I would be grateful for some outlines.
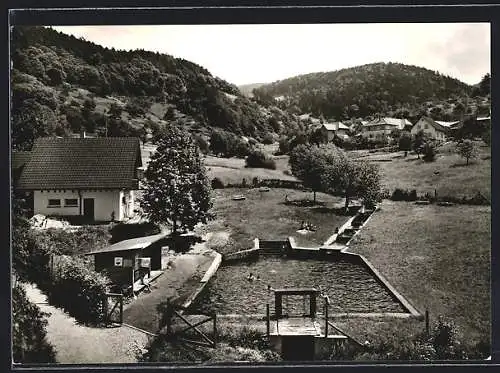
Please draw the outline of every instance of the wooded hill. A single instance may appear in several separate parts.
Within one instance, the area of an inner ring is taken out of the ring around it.
[[[54,135],[64,136],[84,130],[100,135],[117,136],[138,136],[145,137],[147,132],[153,132],[168,122],[173,122],[194,132],[208,134],[211,128],[220,128],[236,134],[260,139],[269,133],[279,133],[285,128],[297,126],[297,119],[278,109],[264,108],[242,95],[237,87],[210,74],[206,69],[191,62],[168,55],[141,50],[129,51],[117,51],[43,27],[14,27],[11,36],[12,73],[11,78],[12,100],[12,135],[14,149],[30,149],[33,139],[41,136]]]
[[[262,104],[276,104],[292,112],[301,113],[311,113],[317,117],[322,116],[329,119],[342,120],[349,118],[364,118],[378,115],[404,117],[416,120],[422,115],[430,115],[436,120],[459,120],[467,104],[472,112],[476,110],[481,114],[488,114],[490,105],[489,96],[489,73],[477,87],[470,86],[458,80],[424,68],[396,63],[374,63],[330,72],[306,74],[264,85],[253,90],[254,98]],[[471,96],[468,100],[464,99],[467,95]]]

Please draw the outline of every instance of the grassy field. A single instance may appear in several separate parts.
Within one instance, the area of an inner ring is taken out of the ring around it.
[[[313,198],[312,193],[286,189],[272,189],[268,192],[261,193],[258,189],[241,189],[231,188],[214,191],[214,206],[213,211],[216,215],[217,219],[209,223],[205,229],[209,232],[217,232],[224,231],[229,232],[232,243],[223,249],[217,247],[217,251],[232,252],[253,247],[253,241],[256,237],[260,239],[281,240],[293,235],[298,245],[311,246],[318,246],[325,242],[333,233],[335,229],[346,221],[348,217],[336,211],[343,206],[344,200],[340,198],[318,193],[317,200],[320,204],[313,206],[300,206],[285,204],[285,198],[287,194],[290,201],[299,201]],[[302,221],[307,221],[317,226],[318,231],[302,236],[298,231]],[[231,198],[240,194],[246,196],[245,200],[236,201]]]
[[[491,199],[491,153],[490,148],[479,144],[479,157],[466,166],[466,161],[455,153],[453,144],[447,144],[438,149],[439,151],[434,162],[427,163],[420,159],[414,154],[410,154],[405,158],[403,152],[390,153],[361,151],[350,152],[352,155],[368,161],[375,162],[380,165],[383,188],[387,189],[392,193],[395,188],[410,189],[416,189],[418,194],[433,193],[436,188],[439,196],[473,196],[479,191],[487,198]]]
[[[473,344],[482,339],[489,342],[490,330],[490,269],[491,231],[490,227],[491,211],[490,206],[461,206],[443,207],[432,205],[420,206],[411,203],[384,201],[380,211],[376,212],[368,223],[350,245],[350,251],[364,255],[389,281],[396,289],[422,312],[428,308],[432,324],[439,315],[452,319],[457,325],[463,342]],[[365,320],[352,320],[341,322],[348,329],[361,334],[360,338],[375,340],[404,333],[409,334],[424,330],[423,322],[405,320],[386,322],[376,322]]]
[[[245,168],[245,160],[238,158],[223,158],[208,156],[204,158],[210,180],[217,176],[224,184],[232,183],[231,184],[241,183],[243,178],[245,178],[247,183],[251,183],[254,177],[258,177],[260,179],[272,179],[293,180],[297,180],[296,178],[288,174],[287,170],[289,170],[288,163],[288,157],[286,156],[274,157],[277,166],[275,170],[260,168]]]

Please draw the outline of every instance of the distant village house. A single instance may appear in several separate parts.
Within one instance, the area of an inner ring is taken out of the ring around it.
[[[363,137],[370,140],[375,140],[388,139],[392,131],[396,129],[401,131],[406,130],[410,130],[413,124],[407,119],[394,118],[386,117],[381,117],[383,118],[378,118],[363,125],[361,135]]]
[[[349,127],[344,124],[341,122],[335,122],[331,123],[324,123],[320,128],[320,129],[327,137],[329,142],[333,140],[336,136],[342,139],[346,139],[350,136],[348,135],[349,131]]]
[[[436,121],[431,118],[424,116],[415,124],[411,130],[411,133],[413,136],[422,130],[427,137],[437,141],[446,141],[447,137],[451,136],[452,129],[460,122],[458,121],[452,122]]]

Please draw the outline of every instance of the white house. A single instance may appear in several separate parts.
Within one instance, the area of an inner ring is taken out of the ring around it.
[[[403,130],[411,128],[412,124],[408,119],[394,118],[386,117],[382,117],[364,124],[363,125],[361,133],[361,136],[368,139],[373,140],[387,139],[392,131],[396,129]]]
[[[29,159],[25,164],[16,183],[15,190],[32,194],[34,214],[40,214],[52,216],[83,216],[90,221],[121,221],[133,216],[134,205],[134,191],[138,189],[139,169],[142,164],[139,138],[126,138],[111,137],[107,138],[42,138],[35,140]]]
[[[450,122],[436,121],[429,117],[423,116],[413,127],[411,130],[411,135],[416,135],[419,131],[423,131],[426,136],[432,139],[439,141],[446,141],[446,139],[450,134],[452,129],[458,122]]]
[[[332,123],[326,123],[322,124],[321,129],[327,135],[328,139],[328,141],[332,141],[335,136],[337,136],[343,139],[345,139],[349,137],[348,133],[350,128],[341,122],[334,122]]]

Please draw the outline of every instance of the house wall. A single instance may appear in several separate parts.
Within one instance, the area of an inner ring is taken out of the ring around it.
[[[364,127],[362,132],[361,135],[366,138],[374,140],[375,139],[388,136],[396,127],[394,126],[383,124],[379,124],[381,125],[376,125],[365,127]]]
[[[115,211],[115,220],[120,221],[129,216],[129,212],[127,208],[129,204],[123,204],[123,198],[126,193],[130,197],[130,191],[123,192],[118,190],[106,191],[81,191],[81,199],[77,190],[54,190],[50,191],[34,191],[34,214],[66,216],[73,216],[80,215],[80,203],[86,198],[94,198],[94,219],[97,221],[110,221],[112,212]],[[48,207],[49,199],[61,199],[60,207]],[[67,207],[64,205],[65,199],[77,199],[77,206],[73,207]],[[133,200],[133,191],[132,193],[132,202]],[[82,207],[82,216],[83,214],[83,205]]]
[[[425,135],[433,139],[441,141],[445,141],[446,137],[445,133],[436,129],[436,128],[425,120],[421,118],[415,125],[412,129],[411,132],[412,135],[416,135],[419,131],[423,131]]]
[[[332,141],[335,135],[335,131],[330,131],[325,128],[326,127],[321,127],[321,131],[322,131],[324,135],[325,133],[329,142]]]

